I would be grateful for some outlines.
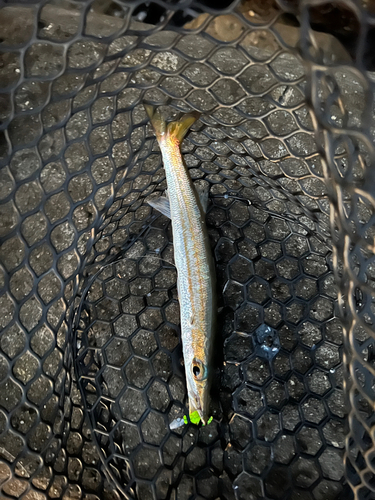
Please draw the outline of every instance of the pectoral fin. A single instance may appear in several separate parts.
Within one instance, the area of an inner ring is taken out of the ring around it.
[[[170,205],[168,197],[162,196],[158,198],[157,199],[148,201],[149,205],[157,210],[170,219],[171,219]]]

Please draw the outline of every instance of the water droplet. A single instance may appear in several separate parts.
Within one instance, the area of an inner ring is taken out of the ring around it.
[[[170,423],[169,428],[172,430],[176,429],[184,425],[184,421],[182,417],[181,419],[180,417],[174,420]]]
[[[279,351],[281,346],[279,336],[277,331],[266,324],[262,324],[255,332],[255,341],[257,354],[267,359],[272,359]]]

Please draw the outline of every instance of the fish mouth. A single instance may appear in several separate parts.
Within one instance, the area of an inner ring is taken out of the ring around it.
[[[204,426],[205,425],[206,425],[208,421],[208,416],[201,410],[197,410],[201,420]]]
[[[201,402],[198,398],[190,398],[189,401],[189,414],[191,414],[197,411],[200,418],[204,426],[205,425],[206,425],[209,418],[208,417],[207,410],[203,410]]]

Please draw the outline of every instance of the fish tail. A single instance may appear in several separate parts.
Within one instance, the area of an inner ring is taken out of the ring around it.
[[[167,124],[163,118],[160,109],[148,104],[144,104],[145,109],[154,129],[156,137],[159,143],[164,140],[169,139],[175,140],[180,144],[191,126],[197,121],[200,116],[200,113],[193,111],[182,116],[179,120],[171,122]]]
[[[152,125],[157,139],[159,143],[165,135],[166,133],[167,124],[163,118],[161,113],[159,109],[153,106],[148,104],[144,104],[144,107]]]

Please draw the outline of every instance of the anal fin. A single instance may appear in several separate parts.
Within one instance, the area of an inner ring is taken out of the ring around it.
[[[198,195],[199,200],[204,213],[208,212],[207,211],[208,204],[209,198],[209,185],[206,183],[202,184],[194,184],[194,186]]]

